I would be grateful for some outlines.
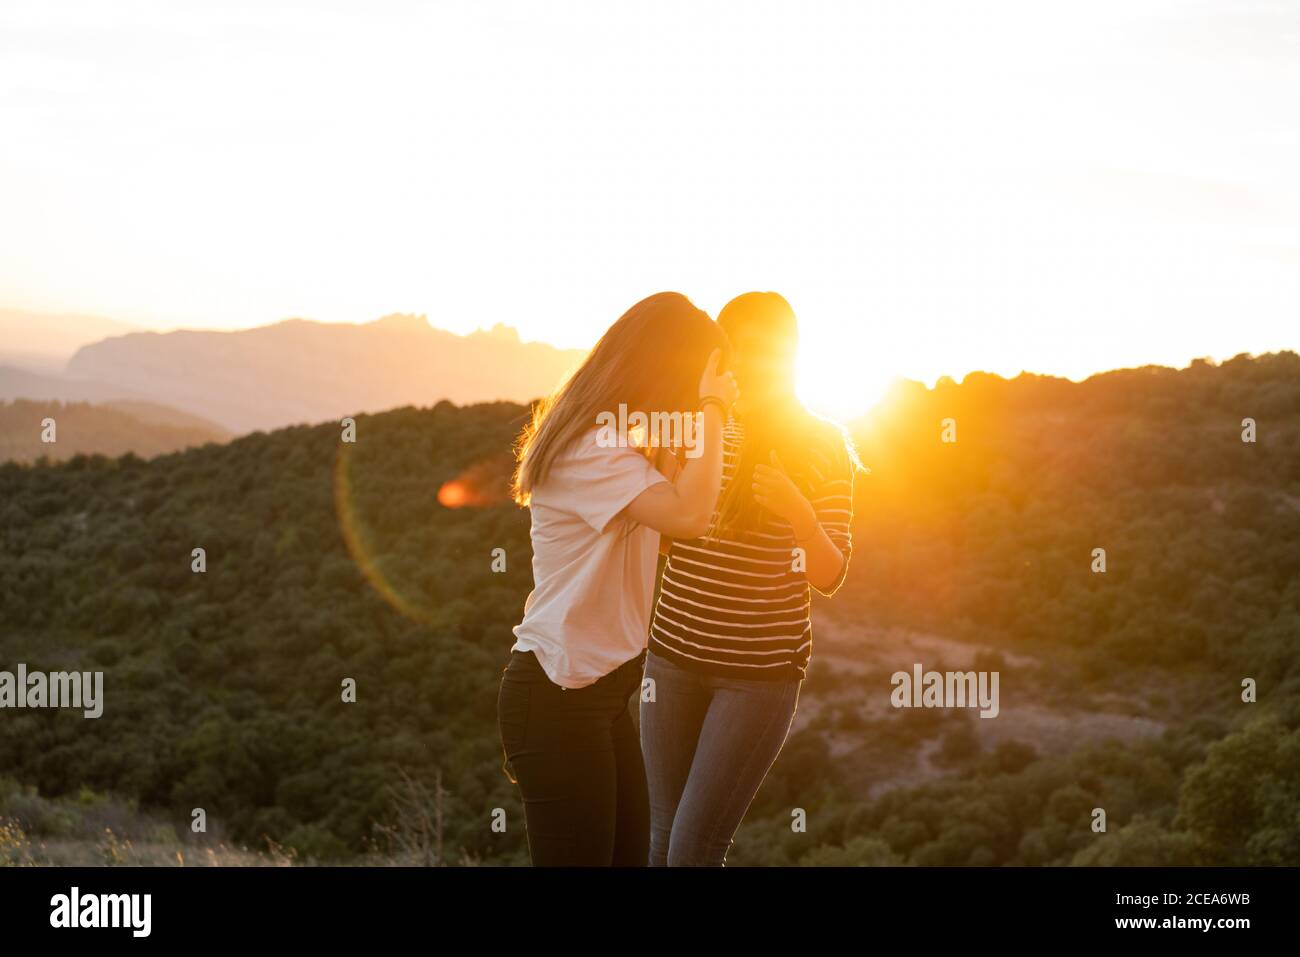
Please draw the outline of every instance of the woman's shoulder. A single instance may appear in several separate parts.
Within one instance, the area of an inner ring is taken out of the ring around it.
[[[857,467],[858,462],[852,439],[847,429],[834,421],[810,415],[807,430],[807,451],[810,461],[818,465],[821,471],[832,472],[852,471]]]
[[[553,467],[565,472],[603,472],[642,468],[651,463],[645,450],[629,443],[613,433],[594,427],[574,437],[565,449],[557,456]]]

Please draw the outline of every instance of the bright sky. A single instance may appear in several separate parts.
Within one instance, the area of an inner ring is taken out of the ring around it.
[[[1083,375],[1103,368],[1300,347],[1300,4],[1249,2],[744,2],[567,3],[4,0],[0,23],[0,306],[98,313],[157,327],[248,327],[292,316],[363,322],[394,311],[427,313],[432,323],[461,332],[505,321],[527,338],[585,347],[633,301],[660,289],[682,290],[712,314],[739,291],[774,288],[792,301],[804,327],[805,393],[824,410],[851,413],[872,400],[892,372],[928,381],[977,369]]]

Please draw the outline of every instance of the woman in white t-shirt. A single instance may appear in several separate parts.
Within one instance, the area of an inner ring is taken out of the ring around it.
[[[645,770],[628,702],[641,683],[660,536],[692,538],[708,529],[722,479],[722,427],[738,394],[732,375],[719,371],[727,338],[713,321],[680,293],[659,293],[636,304],[607,331],[584,362],[552,396],[537,407],[518,444],[515,498],[531,508],[534,582],[501,684],[497,709],[507,771],[522,793],[530,855],[534,865],[645,865],[648,858],[649,815]],[[698,412],[699,430],[680,429],[686,466],[672,482],[650,460],[659,436],[629,435],[624,423],[681,422]]]

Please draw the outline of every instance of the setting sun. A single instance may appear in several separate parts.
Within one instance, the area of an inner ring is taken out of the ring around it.
[[[890,365],[888,355],[865,355],[839,341],[832,340],[824,343],[812,338],[801,343],[797,371],[797,387],[800,398],[814,411],[842,421],[851,421],[864,415],[882,399],[898,374]]]

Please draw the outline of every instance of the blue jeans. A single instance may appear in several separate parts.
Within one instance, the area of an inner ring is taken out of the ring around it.
[[[752,680],[725,678],[685,669],[650,651],[646,658],[645,677],[654,681],[654,701],[646,701],[644,692],[640,706],[640,731],[650,799],[650,866],[723,866],[734,835],[749,806],[786,740],[794,715],[801,683],[800,679]]]

